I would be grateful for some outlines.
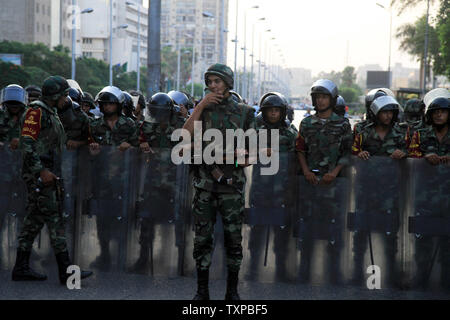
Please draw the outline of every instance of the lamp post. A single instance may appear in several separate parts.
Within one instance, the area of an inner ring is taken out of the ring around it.
[[[73,8],[72,13],[72,62],[71,77],[74,81],[75,80],[76,74],[76,14],[75,10],[76,4],[76,0],[72,0],[72,4]],[[94,10],[92,8],[88,8],[81,11],[81,14],[92,13]]]
[[[251,96],[252,100],[256,101],[254,83],[254,57],[255,55],[254,50],[255,26],[257,24],[253,24],[252,31],[252,52],[251,56],[252,60],[251,69],[252,79],[250,83],[251,88],[250,91]],[[265,17],[264,17],[257,19],[257,22],[261,21],[265,21]],[[261,42],[260,45],[261,47]],[[259,78],[258,81],[259,83]]]
[[[137,91],[140,91],[140,67],[141,59],[140,61],[141,45],[141,22],[140,24],[141,16],[141,7],[139,4],[128,1],[126,1],[126,5],[131,6],[137,6],[138,16],[138,29],[137,52]]]
[[[376,3],[376,5],[386,10],[389,10],[390,14],[390,22],[389,41],[389,48],[388,63],[389,81],[389,85],[391,85],[391,57],[392,39],[392,7],[388,7],[390,8],[388,9],[383,5],[379,3]]]
[[[245,97],[248,101],[249,95],[249,91],[248,93],[249,87],[248,82],[249,76],[248,78],[246,67],[247,47],[247,18],[248,10],[255,9],[259,9],[259,5],[255,5],[245,10],[244,21],[244,45],[242,49],[244,52],[244,63],[243,78],[242,83],[243,81],[243,88],[242,93],[244,97],[245,100]]]
[[[113,77],[112,58],[112,49],[113,29],[113,22],[112,24],[113,16],[113,0],[110,0],[110,34],[109,53],[109,71],[110,75],[109,84],[111,87],[113,84]],[[121,29],[125,29],[129,27],[128,26],[127,24],[122,24],[116,28],[117,30]]]

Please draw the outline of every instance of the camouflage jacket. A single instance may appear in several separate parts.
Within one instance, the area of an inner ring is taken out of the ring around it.
[[[89,126],[90,120],[86,113],[79,108],[69,108],[61,112],[62,111],[58,110],[58,114],[66,132],[67,140],[82,141],[87,141],[89,137]]]
[[[365,127],[372,124],[373,122],[369,120],[364,120],[360,122],[359,122],[354,125],[354,127],[353,131],[354,135],[361,133]]]
[[[63,126],[58,116],[56,108],[51,107],[39,100],[32,102],[21,120],[22,128],[20,139],[20,146],[23,156],[23,176],[28,175],[37,176],[42,170],[46,168],[58,175],[59,169],[57,160],[58,161],[65,144],[66,138]]]
[[[380,138],[375,129],[375,124],[373,123],[366,126],[359,134],[355,134],[352,148],[352,152],[355,156],[362,151],[366,151],[373,156],[390,156],[394,151],[398,149],[406,153],[407,151],[407,137],[404,131],[396,124],[391,129],[384,138],[383,140]]]
[[[426,127],[426,124],[421,120],[417,121],[411,122],[406,122],[399,123],[399,127],[405,132],[407,139],[407,148],[409,148],[409,144],[411,143],[412,138],[416,131],[417,131]]]
[[[9,143],[12,139],[20,137],[20,119],[23,114],[19,115],[17,122],[6,108],[4,109],[0,109],[0,142]]]
[[[130,144],[135,147],[139,146],[139,138],[137,132],[138,132],[135,123],[130,119],[122,115],[120,115],[113,129],[110,128],[106,121],[104,117],[99,118],[90,122],[90,136],[89,141],[90,143],[95,142],[101,145],[119,146],[121,143],[126,142]]]
[[[147,142],[149,143],[150,147],[159,148],[171,148],[179,142],[172,142],[171,139],[172,133],[177,129],[183,127],[183,123],[177,121],[175,125],[170,123],[167,128],[163,131],[159,123],[151,123],[146,121],[141,124],[139,132],[139,139],[140,143]]]
[[[306,158],[307,163],[310,170],[319,170],[319,175],[321,176],[332,171],[337,165],[347,165],[350,159],[352,140],[352,133],[350,124],[343,118],[334,113],[327,119],[321,119],[315,115],[303,119],[300,125],[299,133],[296,142],[296,151],[304,153]]]
[[[263,123],[256,126],[256,130],[264,129],[268,130],[273,129],[279,129],[279,152],[295,152],[295,148],[296,138],[298,134],[298,131],[293,124],[288,124],[290,125],[272,127],[267,125],[263,121]],[[270,132],[269,130],[267,139],[268,147],[270,147]]]
[[[443,138],[440,143],[437,137],[434,128],[430,126],[416,131],[412,138],[409,146],[408,153],[409,157],[415,158],[419,158],[425,156],[429,154],[435,154],[439,156],[450,156],[450,129],[447,133]]]
[[[231,96],[222,101],[221,104],[209,106],[205,108],[201,116],[203,133],[207,130],[212,128],[220,130],[223,136],[224,146],[226,143],[226,129],[243,129],[245,131],[249,129],[255,129],[255,124],[254,109],[244,104],[240,104],[236,103]],[[209,165],[203,164],[201,165],[195,165],[194,186],[197,188],[209,191],[223,193],[243,193],[246,180],[243,167],[232,165]],[[227,185],[223,179],[219,184],[214,178],[211,172],[217,167],[222,171],[228,179],[232,179],[232,185]],[[211,142],[203,142],[203,151],[207,145]]]

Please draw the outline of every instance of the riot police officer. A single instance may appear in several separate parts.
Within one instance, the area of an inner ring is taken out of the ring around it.
[[[23,153],[23,165],[22,174],[28,190],[27,215],[24,220],[23,227],[18,239],[18,245],[16,261],[11,278],[15,281],[32,280],[46,280],[46,276],[37,273],[30,268],[29,263],[30,254],[34,240],[45,223],[49,230],[51,243],[55,253],[58,264],[60,283],[65,286],[69,276],[66,272],[71,263],[67,247],[65,233],[65,222],[61,210],[61,205],[58,201],[58,175],[60,171],[60,158],[64,143],[64,130],[57,114],[57,109],[61,109],[66,101],[69,89],[68,83],[64,78],[57,76],[46,78],[42,87],[42,100],[33,101],[22,120],[22,128],[20,140],[20,146]],[[82,279],[93,274],[84,271],[80,274]]]
[[[25,104],[27,105],[33,102],[34,101],[41,99],[42,95],[42,91],[41,88],[35,85],[30,85],[26,87],[25,90],[28,94],[28,102]]]
[[[0,112],[0,143],[8,143],[12,150],[16,150],[19,144],[20,130],[20,119],[25,109],[28,102],[27,92],[19,85],[10,85],[2,90],[0,98],[0,104],[4,107]]]
[[[339,95],[337,101],[336,105],[334,109],[334,112],[338,115],[342,117],[345,117],[346,113],[346,103],[344,98],[343,97]]]
[[[213,235],[217,211],[221,214],[223,220],[228,272],[226,300],[240,300],[237,290],[239,272],[242,259],[242,229],[244,206],[244,189],[246,178],[242,167],[248,166],[247,160],[245,164],[231,165],[216,164],[212,165],[201,164],[195,167],[194,179],[195,195],[193,203],[193,212],[195,223],[194,257],[196,261],[198,280],[198,287],[197,294],[194,299],[209,300],[208,280],[213,248]],[[196,107],[183,128],[189,131],[191,135],[194,131],[194,121],[202,121],[203,130],[214,128],[220,130],[242,128],[244,131],[254,127],[254,110],[246,105],[236,103],[230,93],[234,86],[233,72],[228,66],[221,64],[215,64],[210,66],[205,74],[205,83],[208,88],[206,96]],[[244,150],[236,150],[236,153],[240,153]],[[204,149],[208,143],[203,143]]]
[[[90,111],[96,109],[96,107],[93,96],[88,92],[83,92],[82,98],[81,101],[81,105],[80,105],[82,109],[88,116],[91,120],[95,119],[95,115]]]
[[[131,95],[127,92],[126,91],[122,91],[123,95],[124,95],[124,99],[122,111],[123,115],[132,120],[134,121],[132,122],[136,122],[137,119],[134,114],[135,110],[135,106]]]
[[[323,185],[331,185],[340,174],[342,169],[348,164],[351,151],[352,136],[349,121],[332,112],[338,100],[338,88],[333,82],[327,79],[320,79],[313,84],[311,90],[311,97],[317,114],[304,118],[301,123],[296,143],[296,148],[300,165],[306,181],[312,186]],[[304,235],[300,234],[299,238],[304,240],[302,244],[302,257],[300,271],[300,277],[303,282],[309,281],[313,240],[318,236],[309,231]],[[324,225],[337,220],[340,215],[341,208],[330,205],[329,212],[315,212],[311,213],[318,216],[305,216],[314,206],[308,202],[305,212],[299,212],[300,216],[299,223],[307,223],[319,219],[319,224]],[[340,241],[336,241],[336,235],[329,233],[328,249],[331,260],[329,265],[331,282],[340,282],[339,262],[341,245]],[[334,230],[334,226],[330,226],[329,230]],[[326,213],[326,217],[320,218]],[[333,186],[329,188],[337,188]]]

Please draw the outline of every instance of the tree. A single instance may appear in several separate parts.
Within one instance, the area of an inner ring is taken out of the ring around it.
[[[437,31],[439,42],[440,40],[439,54],[436,58],[435,65],[436,73],[439,74],[446,75],[450,80],[450,0],[442,0],[437,20],[436,31]]]
[[[0,74],[2,75],[0,78],[0,88],[6,87],[8,85],[12,84],[16,84],[20,85],[24,87],[30,83],[30,77],[28,73],[24,71],[22,67],[15,65],[11,63],[7,63],[0,61]]]
[[[400,49],[415,57],[421,64],[421,70],[423,70],[424,50],[426,27],[426,16],[424,15],[414,23],[410,23],[400,26],[397,30],[396,38],[400,39]],[[429,59],[427,59],[427,70],[430,71],[430,66],[433,66],[433,70],[436,74],[439,68],[435,68],[436,62],[440,61],[439,53],[440,43],[436,29],[430,25],[428,33],[429,35],[429,43],[428,47]]]
[[[348,87],[352,87],[354,84],[356,80],[357,76],[354,71],[355,71],[355,68],[351,66],[347,66],[342,72],[341,79],[341,84],[344,86]]]

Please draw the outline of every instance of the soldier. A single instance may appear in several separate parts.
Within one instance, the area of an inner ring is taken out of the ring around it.
[[[397,123],[398,117],[400,110],[400,106],[396,100],[389,96],[382,96],[375,99],[371,105],[370,111],[373,116],[373,121],[365,126],[360,133],[355,135],[352,149],[352,153],[363,160],[369,160],[371,156],[375,156],[388,157],[399,160],[407,156],[406,136]],[[379,200],[379,193],[373,193],[365,195],[369,198],[364,199],[359,205],[364,208],[362,213],[368,216],[373,209],[373,205],[377,202],[376,212],[381,215],[385,215],[392,212],[398,217],[398,210],[395,198],[396,190],[395,183],[387,185],[383,184],[383,193],[388,195]],[[363,262],[369,236],[367,231],[359,230],[354,233],[353,241],[354,245],[353,249],[354,253],[354,270],[353,283],[358,284],[363,283]],[[394,283],[396,275],[395,258],[397,251],[397,230],[394,232],[383,232],[385,244],[385,253],[387,260],[388,270],[385,271],[388,279],[388,283]],[[385,174],[382,169],[376,167],[369,173],[370,177],[365,176],[365,179],[371,179],[375,180]]]
[[[62,109],[68,95],[69,85],[64,78],[57,76],[46,78],[42,87],[42,100],[37,100],[31,104],[22,120],[22,130],[19,144],[23,154],[23,163],[22,174],[28,190],[27,215],[24,220],[23,227],[18,239],[18,245],[16,261],[12,274],[12,280],[16,281],[27,280],[46,280],[47,276],[36,273],[29,266],[29,260],[33,242],[45,223],[49,231],[51,243],[55,253],[58,264],[60,284],[65,285],[69,276],[66,272],[71,263],[67,247],[65,233],[65,222],[61,210],[61,201],[58,201],[58,174],[61,169],[58,165],[65,140],[65,132],[55,109]],[[92,272],[82,271],[81,276],[82,280],[92,274]]]
[[[345,117],[346,113],[346,103],[343,97],[339,95],[337,101],[336,105],[333,112],[342,117]]]
[[[303,119],[300,125],[300,129],[296,142],[296,149],[303,174],[307,182],[314,186],[319,185],[331,185],[339,175],[344,166],[348,164],[351,151],[352,135],[350,126],[347,120],[333,113],[338,97],[338,87],[330,80],[323,79],[315,82],[311,89],[311,95],[316,114]],[[329,238],[328,250],[331,257],[330,270],[331,281],[335,282],[339,281],[339,269],[340,243],[335,242],[333,238]],[[302,246],[302,257],[300,275],[301,281],[309,281],[312,249],[312,239],[305,239]],[[310,217],[306,219],[320,219],[322,224],[337,218],[339,208],[331,206],[330,212],[316,213],[321,217]],[[331,216],[321,218],[323,213]],[[307,237],[313,237],[312,233]]]
[[[284,155],[294,154],[295,150],[295,143],[298,132],[295,127],[286,117],[288,106],[288,101],[282,94],[275,92],[266,93],[261,99],[260,106],[262,117],[262,123],[256,126],[257,131],[263,129],[268,130],[268,135],[267,140],[269,144],[267,150],[268,157],[272,154],[271,141],[271,130],[278,130],[279,134],[278,151]],[[281,228],[275,225],[272,229],[274,233],[274,251],[276,258],[276,271],[277,279],[286,279],[286,244],[289,240],[290,231],[286,228]],[[252,226],[249,243],[251,250],[251,270],[255,271],[257,267],[256,263],[260,260],[259,255],[261,251],[256,247],[263,242],[264,231],[267,227],[263,225]],[[258,176],[260,172],[254,169],[252,181],[259,181]],[[251,194],[260,199],[270,194],[257,195],[253,190]],[[274,188],[283,188],[288,187],[279,183]],[[280,177],[279,181],[284,182],[287,177]],[[256,184],[256,192],[265,191],[259,189]],[[290,225],[289,221],[286,221],[286,225]],[[290,171],[288,170],[282,172],[285,173]],[[289,163],[283,162],[287,165]]]
[[[62,109],[58,109],[58,115],[64,128],[66,134],[67,140],[66,145],[68,150],[75,150],[84,145],[87,145],[89,136],[89,117],[81,109],[80,105],[76,102],[72,101],[71,97],[67,97],[66,102]]]
[[[95,119],[95,115],[90,111],[96,109],[96,107],[93,96],[88,92],[83,92],[82,98],[81,101],[81,107],[83,111],[87,114],[91,121]]]
[[[30,85],[26,87],[25,90],[28,94],[28,100],[27,105],[32,103],[33,101],[40,100],[42,96],[42,92],[41,88],[35,85]]]
[[[419,158],[423,157],[433,166],[445,165],[450,165],[450,132],[449,128],[450,120],[450,93],[447,89],[438,88],[429,92],[424,98],[426,109],[425,116],[426,122],[429,126],[418,130],[414,133],[409,150],[410,157]],[[416,202],[421,205],[421,215],[433,218],[431,211],[436,211],[435,208],[444,208],[444,211],[439,212],[438,218],[449,218],[448,211],[448,200],[434,195],[439,193],[444,194],[449,191],[449,182],[444,180],[439,176],[429,176],[431,189],[425,189]],[[416,285],[424,289],[427,284],[427,275],[433,251],[433,236],[427,235],[421,235],[416,238],[416,252],[415,256],[417,267],[417,274]],[[446,290],[450,290],[450,236],[439,236],[437,240],[440,252],[441,270],[441,284]]]
[[[408,139],[407,144],[407,148],[412,138],[412,137],[417,130],[422,129],[426,127],[424,116],[425,106],[422,100],[416,99],[411,99],[406,102],[405,106],[404,111],[405,122],[400,123],[399,125],[406,134]]]
[[[361,132],[364,127],[372,122],[373,122],[373,116],[370,109],[372,102],[377,98],[383,95],[387,95],[392,97],[395,98],[393,93],[390,89],[384,88],[377,88],[379,89],[374,89],[372,90],[366,95],[365,100],[365,105],[366,109],[365,120],[362,121],[355,124],[354,129],[354,133],[355,135]]]
[[[135,116],[138,123],[138,127],[140,127],[140,126],[144,120],[144,111],[146,108],[146,102],[145,98],[140,91],[136,91],[132,90],[133,91],[129,91],[130,95],[132,96],[135,107],[134,116]]]
[[[122,111],[123,115],[132,120],[136,123],[137,118],[136,118],[134,114],[135,110],[135,106],[131,95],[127,92],[126,91],[122,91],[125,100],[124,101]]]
[[[168,94],[162,93],[157,93],[150,99],[148,108],[149,114],[148,121],[143,122],[140,128],[140,148],[142,152],[149,154],[148,160],[152,166],[158,166],[151,168],[152,172],[157,173],[146,178],[143,189],[146,190],[140,196],[141,200],[138,204],[137,208],[138,212],[142,212],[141,230],[139,242],[141,246],[139,258],[135,265],[135,270],[141,271],[147,268],[148,261],[151,242],[153,241],[153,217],[145,217],[150,208],[148,206],[155,205],[151,200],[162,201],[173,196],[175,187],[180,187],[175,185],[176,178],[172,175],[176,173],[176,169],[171,160],[171,153],[172,147],[178,143],[171,141],[171,135],[177,129],[181,128],[184,122],[181,123],[175,109],[174,101]],[[155,162],[150,153],[154,153],[157,149]],[[148,193],[152,190],[152,194]]]
[[[20,127],[20,119],[24,111],[25,111],[28,100],[26,91],[20,85],[10,85],[2,90],[0,100],[3,108],[0,112],[0,143],[8,143],[11,150],[15,150],[19,147]]]
[[[139,140],[136,125],[133,120],[123,115],[122,111],[125,98],[123,93],[119,88],[112,86],[107,86],[100,91],[96,97],[95,101],[99,104],[100,110],[105,116],[90,122],[90,130],[89,147],[92,155],[98,155],[102,146],[114,146],[123,152],[130,148],[139,146]],[[97,260],[93,262],[92,266],[109,268],[110,259],[109,242],[114,235],[111,232],[111,220],[100,212],[98,217],[97,230],[101,249],[101,253]],[[120,164],[117,164],[115,174],[119,175],[111,177],[107,176],[98,177],[105,185],[102,190],[93,190],[93,197],[96,199],[106,198],[111,196],[115,187],[123,182],[120,174],[121,168]],[[107,164],[105,166],[110,165],[114,166],[115,164]]]
[[[198,280],[198,290],[194,300],[209,300],[208,282],[213,246],[213,236],[216,219],[216,213],[220,212],[223,221],[228,272],[226,300],[240,300],[237,289],[239,272],[242,259],[242,228],[244,208],[244,188],[246,179],[243,169],[247,164],[227,165],[218,164],[208,165],[204,164],[196,166],[194,176],[195,197],[193,201],[193,213],[195,221],[195,235],[193,256],[196,261]],[[234,84],[233,77],[233,72],[229,67],[222,64],[215,64],[210,67],[205,74],[205,82],[209,92],[196,107],[184,126],[192,135],[195,121],[202,121],[203,131],[213,128],[221,130],[225,140],[225,129],[240,129],[246,130],[254,127],[254,110],[246,105],[236,103],[230,94]],[[240,153],[243,150],[235,150]],[[208,144],[204,143],[203,148]]]

